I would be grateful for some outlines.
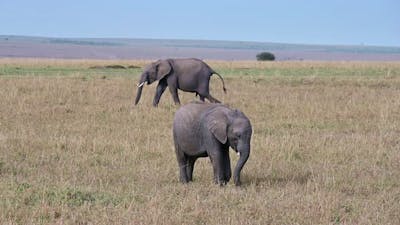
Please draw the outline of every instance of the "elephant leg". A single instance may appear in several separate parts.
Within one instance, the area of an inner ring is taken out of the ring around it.
[[[167,86],[167,83],[164,81],[162,80],[158,83],[155,95],[153,102],[153,106],[156,107],[157,107],[160,99]]]
[[[176,105],[180,105],[180,102],[178,94],[178,89],[174,86],[169,86],[169,89],[174,101]]]
[[[225,149],[222,151],[221,158],[221,163],[222,163],[221,167],[223,170],[223,177],[224,181],[229,182],[229,181],[231,177],[231,167],[230,162],[229,149]]]
[[[192,181],[193,179],[193,171],[195,162],[197,159],[197,157],[190,157],[189,156],[186,170],[188,181]]]
[[[206,98],[212,103],[222,103],[220,101],[216,99],[212,96],[209,94],[204,97]]]
[[[201,101],[204,102],[205,101],[205,97],[200,95],[201,96],[199,96]]]
[[[226,184],[226,182],[224,179],[224,169],[223,165],[224,159],[223,161],[223,156],[221,153],[220,149],[216,150],[215,150],[210,154],[209,154],[213,165],[214,175],[214,180],[216,184],[220,184],[222,186]]]
[[[200,89],[199,93],[198,91],[200,98],[200,100],[204,102],[205,97],[206,98],[212,103],[220,103],[220,101],[216,99],[212,96],[211,95],[210,93],[209,95],[209,89],[208,87],[203,89]]]
[[[184,152],[182,151],[181,147],[177,144],[176,135],[174,132],[174,139],[175,151],[179,168],[180,175],[179,180],[183,183],[188,183],[189,181],[187,174],[187,171],[188,159]]]
[[[218,184],[218,182],[217,169],[214,162],[213,156],[210,155],[209,157],[210,159],[211,165],[212,163],[213,171],[213,179],[215,184]]]
[[[184,154],[177,154],[177,158],[179,167],[180,175],[180,181],[183,183],[188,183],[190,181],[187,175],[188,160]]]

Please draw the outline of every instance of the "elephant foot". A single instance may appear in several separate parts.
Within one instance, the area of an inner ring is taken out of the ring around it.
[[[236,186],[241,186],[241,181],[240,180],[236,180],[234,181],[235,185]]]
[[[215,184],[220,186],[221,187],[226,186],[228,182],[229,181],[223,180],[218,180],[220,181],[215,180],[215,182],[214,180]]]
[[[184,179],[180,179],[180,182],[184,184],[186,184],[190,182],[189,180]]]

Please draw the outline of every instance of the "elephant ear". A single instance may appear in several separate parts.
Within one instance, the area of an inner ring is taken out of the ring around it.
[[[162,79],[171,72],[171,68],[172,70],[170,63],[166,60],[160,60],[156,65],[156,72],[157,80],[161,80]]]
[[[221,113],[214,113],[211,115],[209,115],[209,119],[207,122],[207,127],[218,141],[224,144],[227,142],[227,120],[226,116]]]

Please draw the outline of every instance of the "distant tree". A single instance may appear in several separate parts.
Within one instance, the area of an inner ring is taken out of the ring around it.
[[[273,54],[269,52],[262,52],[258,54],[257,53],[256,57],[258,61],[274,61],[275,59],[275,58],[274,54]]]

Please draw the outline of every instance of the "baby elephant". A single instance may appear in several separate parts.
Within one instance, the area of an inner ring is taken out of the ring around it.
[[[157,106],[164,91],[168,87],[174,100],[175,104],[180,104],[178,93],[178,89],[187,92],[192,92],[200,96],[201,101],[208,99],[210,102],[219,103],[220,101],[214,98],[209,92],[209,85],[210,77],[214,74],[218,75],[222,82],[224,92],[226,92],[223,78],[221,76],[205,63],[198,59],[191,58],[187,59],[171,59],[159,60],[150,64],[144,69],[139,82],[135,101],[135,105],[139,103],[144,83],[148,85],[158,80],[158,83],[152,106]]]
[[[239,186],[241,184],[240,179],[240,173],[250,154],[250,144],[252,132],[252,127],[248,118],[239,110],[231,109],[226,106],[221,104],[196,102],[182,106],[175,114],[173,125],[173,133],[176,155],[180,170],[180,181],[184,183],[192,181],[193,170],[195,162],[199,157],[210,157],[213,166],[214,176],[214,181],[218,184],[223,185],[230,181],[231,175],[231,169],[229,153],[230,146],[240,157],[235,168],[233,176],[235,185]]]

